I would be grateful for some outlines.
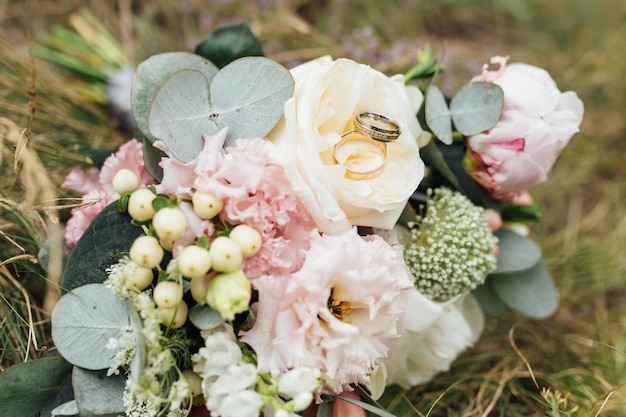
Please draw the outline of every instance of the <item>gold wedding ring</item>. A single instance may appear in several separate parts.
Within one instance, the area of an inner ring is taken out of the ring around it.
[[[343,177],[357,180],[374,178],[382,172],[388,157],[387,143],[398,139],[401,132],[400,125],[392,119],[380,114],[369,112],[362,112],[353,121],[354,129],[342,134],[340,141],[333,148],[333,160],[347,171]]]
[[[392,119],[380,114],[369,112],[364,112],[356,116],[353,123],[356,130],[368,137],[374,140],[385,142],[390,142],[398,139],[401,133],[400,125]]]

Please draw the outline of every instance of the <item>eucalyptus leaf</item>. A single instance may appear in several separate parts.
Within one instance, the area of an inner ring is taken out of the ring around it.
[[[121,299],[103,284],[89,284],[78,288],[66,294],[59,300],[52,313],[52,324],[51,329],[52,337],[57,348],[64,358],[74,365],[93,370],[105,369],[111,367],[114,363],[114,356],[116,352],[106,347],[110,338],[119,339],[127,332],[132,331],[136,332],[131,323],[129,302]]]
[[[456,93],[452,98],[450,105],[450,110],[454,124],[457,130],[465,136],[473,135],[489,129],[494,126],[499,121],[502,111],[504,99],[504,94],[500,86],[492,83],[478,82],[474,82],[467,85]]]
[[[159,165],[162,158],[167,156],[166,153],[157,148],[153,146],[151,141],[145,135],[141,135],[143,136],[142,144],[143,142],[143,157],[146,168],[149,174],[159,182],[161,182],[163,177],[163,168]]]
[[[214,328],[220,325],[225,321],[219,312],[206,305],[197,304],[189,310],[189,319],[194,326],[201,330],[209,330]]]
[[[426,93],[425,102],[425,115],[427,124],[433,133],[444,143],[448,145],[452,144],[453,140],[452,133],[452,120],[450,111],[447,105],[443,94],[439,88],[431,84]]]
[[[52,357],[27,362],[12,366],[0,375],[0,416],[21,417],[30,417],[38,413],[49,401],[54,399],[60,389],[63,379],[70,372],[71,364],[61,357]]]
[[[123,399],[126,383],[125,378],[119,375],[112,375],[107,377],[106,371],[91,371],[78,367],[74,367],[72,376],[76,400],[80,413],[81,417],[89,417],[93,416],[106,417],[116,417],[119,415],[124,415],[126,410]]]
[[[498,238],[499,251],[497,257],[497,267],[491,274],[500,274],[526,270],[537,264],[540,260],[542,255],[540,247],[533,241],[512,231],[505,228],[501,228],[493,234]]]
[[[555,313],[558,307],[559,301],[558,291],[543,260],[527,270],[494,276],[492,283],[493,290],[506,305],[527,317],[537,319],[543,319],[548,317]]]
[[[484,283],[480,285],[472,291],[472,295],[476,298],[482,309],[488,314],[495,315],[502,313],[506,306],[495,292],[493,289],[492,283],[493,279],[498,279],[490,275],[486,279]]]
[[[437,145],[436,142],[431,140],[426,146],[420,149],[420,156],[427,165],[434,169],[458,190],[461,190],[461,186],[456,176],[447,163],[441,151]]]
[[[147,119],[150,106],[157,92],[164,81],[177,71],[183,69],[189,69],[200,71],[207,79],[211,80],[219,70],[213,63],[198,55],[186,52],[172,52],[155,55],[142,62],[137,68],[134,81],[131,92],[131,105],[132,113],[137,125],[138,129],[147,137],[150,142],[154,142],[155,138],[151,136],[148,127]]]
[[[239,58],[249,56],[263,56],[264,54],[262,45],[260,41],[252,32],[246,23],[241,23],[221,27],[210,33],[195,49],[195,53],[206,58],[215,64],[218,68],[222,68],[231,62]]]
[[[108,206],[91,222],[69,257],[64,275],[62,287],[64,291],[70,291],[85,284],[102,282],[107,278],[106,269],[119,261],[119,253],[128,252],[134,240],[144,233],[142,229],[131,224],[131,217],[126,214],[122,214],[117,211],[117,201]]]
[[[130,364],[130,372],[132,377],[137,381],[142,373],[145,366],[147,352],[142,330],[143,328],[143,323],[139,314],[133,307],[129,308],[131,325],[135,332],[135,353]]]
[[[277,124],[283,114],[285,101],[290,98],[294,87],[294,82],[288,70],[272,60],[261,57],[239,58],[225,67],[211,80],[198,71],[192,70],[179,70],[166,80],[160,88],[151,105],[148,117],[148,127],[152,136],[162,140],[176,158],[184,162],[192,161],[200,152],[204,144],[203,135],[212,136],[228,126],[227,146],[233,145],[236,139],[263,137]]]
[[[51,417],[62,416],[74,416],[79,414],[78,406],[75,400],[71,400],[58,406],[51,411]]]

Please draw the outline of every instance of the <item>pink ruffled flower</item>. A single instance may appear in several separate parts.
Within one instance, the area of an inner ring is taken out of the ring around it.
[[[368,371],[386,356],[391,341],[399,336],[398,323],[405,310],[403,292],[413,286],[413,278],[403,262],[401,252],[387,244],[381,237],[373,236],[365,239],[358,235],[356,229],[336,236],[313,234],[311,246],[302,269],[291,275],[266,275],[252,281],[260,296],[256,308],[256,322],[250,331],[243,333],[241,339],[252,347],[257,355],[259,372],[271,372],[275,376],[297,367],[310,367],[322,370],[329,379],[329,389],[337,393],[349,388],[349,384],[368,382]]]
[[[271,155],[274,151],[274,146],[263,138],[239,140],[234,147],[229,147],[223,154],[222,147],[228,130],[224,129],[215,135],[205,138],[205,145],[197,158],[187,163],[180,162],[171,157],[162,159],[161,164],[164,170],[163,180],[157,188],[160,192],[176,195],[183,198],[190,198],[194,189],[210,193],[223,200],[224,206],[219,219],[234,225],[247,224],[260,232],[263,243],[260,252],[244,261],[242,268],[247,276],[254,277],[263,274],[287,274],[300,269],[310,244],[310,233],[318,229],[312,219],[293,190],[282,166],[276,163]],[[163,143],[156,142],[155,146],[169,155],[169,151]],[[184,243],[192,243],[187,238]]]
[[[78,192],[83,194],[83,206],[72,209],[72,216],[67,223],[64,244],[65,253],[68,254],[72,251],[80,237],[99,212],[103,210],[107,205],[119,198],[119,194],[113,190],[112,183],[115,174],[121,169],[128,169],[134,172],[140,180],[141,186],[152,184],[154,180],[147,171],[143,158],[143,145],[135,139],[131,139],[106,159],[101,169],[93,168],[85,170],[79,167],[73,168],[60,187]],[[97,203],[93,204],[95,198]]]
[[[60,188],[71,190],[82,194],[86,194],[90,191],[100,189],[100,184],[99,180],[100,170],[94,167],[85,170],[80,167],[75,166],[65,178]]]
[[[548,174],[560,153],[574,134],[578,132],[583,114],[583,104],[574,92],[561,92],[554,81],[546,71],[537,67],[519,63],[506,65],[507,58],[494,57],[491,62],[500,66],[497,70],[489,71],[485,65],[482,76],[475,77],[473,81],[483,81],[497,84],[504,90],[504,106],[500,120],[492,129],[467,138],[468,151],[464,164],[469,174],[478,182],[495,198],[509,200],[526,191],[531,187],[546,180]]]
[[[72,215],[66,224],[64,239],[64,251],[66,255],[69,255],[76,245],[78,241],[87,228],[99,213],[111,203],[116,200],[120,196],[107,193],[102,190],[93,190],[86,193],[82,198],[83,205],[77,207],[72,210]]]
[[[143,156],[143,144],[135,139],[131,139],[120,147],[117,152],[107,158],[104,163],[100,171],[99,181],[101,185],[102,189],[110,193],[114,193],[112,186],[113,179],[119,170],[124,169],[130,170],[136,174],[139,179],[142,186],[145,186],[154,182],[154,180],[147,171]]]

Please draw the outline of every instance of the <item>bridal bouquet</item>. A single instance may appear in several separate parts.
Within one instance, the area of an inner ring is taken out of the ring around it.
[[[546,180],[552,165],[580,125],[584,107],[574,92],[561,92],[547,71],[498,56],[452,97],[445,97],[435,85],[441,69],[427,50],[418,53],[418,64],[404,75],[388,76],[353,60],[322,57],[288,69],[263,56],[261,45],[246,26],[230,26],[210,34],[193,53],[178,52],[155,55],[137,66],[130,96],[137,135],[113,153],[98,167],[73,169],[62,187],[82,193],[84,205],[74,209],[65,231],[65,251],[69,255],[62,288],[65,292],[52,314],[52,337],[60,355],[52,373],[61,381],[72,369],[54,403],[50,415],[145,416],[211,415],[217,417],[332,415],[338,398],[383,416],[390,414],[372,404],[393,383],[405,388],[426,382],[477,341],[483,328],[483,311],[494,315],[508,307],[532,318],[546,318],[556,310],[559,298],[538,246],[526,237],[526,223],[539,218],[528,189]]]

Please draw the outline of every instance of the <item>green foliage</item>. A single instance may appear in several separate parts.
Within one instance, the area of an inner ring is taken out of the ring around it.
[[[106,371],[91,371],[75,366],[72,374],[72,378],[75,394],[75,400],[81,415],[104,417],[115,417],[119,415],[124,415],[126,408],[123,401],[123,396],[126,384],[126,380],[123,376],[117,375],[106,376]]]
[[[119,213],[117,209],[117,201],[109,205],[94,219],[78,242],[68,261],[63,280],[62,287],[65,291],[70,291],[83,285],[91,283],[101,283],[107,278],[106,269],[117,262],[120,253],[127,252],[135,239],[144,233],[142,229],[131,224],[131,217],[126,214]]]
[[[137,68],[135,79],[131,93],[131,107],[133,116],[139,130],[152,144],[157,138],[151,135],[148,126],[148,117],[152,101],[163,83],[173,74],[178,71],[183,69],[199,71],[210,81],[218,71],[217,67],[209,61],[197,55],[184,52],[173,52],[154,55],[141,63]]]
[[[88,284],[75,289],[61,297],[52,314],[52,336],[56,346],[65,359],[74,365],[91,370],[105,369],[114,365],[114,359],[115,351],[106,347],[110,339],[120,339],[130,331],[134,332],[138,344],[142,343],[136,324],[131,319],[130,311],[131,307],[127,301],[121,299],[107,287],[102,284]]]
[[[529,239],[515,233],[503,227],[495,233],[499,240],[499,251],[497,259],[497,266],[494,274],[517,272],[531,268],[539,262],[542,255],[541,250],[538,245]]]
[[[202,330],[210,330],[216,327],[225,322],[220,313],[212,308],[206,305],[196,304],[189,311],[189,319],[193,325]]]
[[[228,127],[226,145],[233,145],[236,138],[252,138],[265,136],[278,122],[282,116],[285,101],[291,97],[294,85],[291,75],[284,67],[267,58],[259,57],[245,57],[232,62],[218,72],[212,80],[197,70],[182,69],[171,75],[160,87],[151,103],[148,118],[148,128],[152,136],[163,140],[175,157],[184,162],[189,162],[198,155],[204,144],[203,135],[211,136]]]
[[[54,398],[59,390],[63,379],[71,369],[71,365],[61,357],[51,357],[23,363],[12,367],[0,375],[0,416],[30,417],[40,411],[48,401]]]
[[[246,23],[241,23],[221,27],[212,32],[196,46],[195,53],[213,62],[218,68],[222,68],[231,62],[239,58],[249,56],[264,56],[263,48],[261,42],[252,32]]]
[[[444,143],[448,145],[452,144],[453,139],[452,126],[464,136],[470,136],[489,129],[498,122],[503,108],[504,96],[502,89],[497,84],[478,82],[474,82],[467,85],[456,93],[451,99],[449,109],[442,92],[435,86],[430,86],[427,91],[425,101],[426,122],[434,134]]]
[[[539,319],[543,319],[552,316],[558,307],[559,301],[558,291],[544,262],[542,261],[531,268],[513,273],[499,274],[490,282],[494,291],[505,304],[520,313],[530,318]]]

